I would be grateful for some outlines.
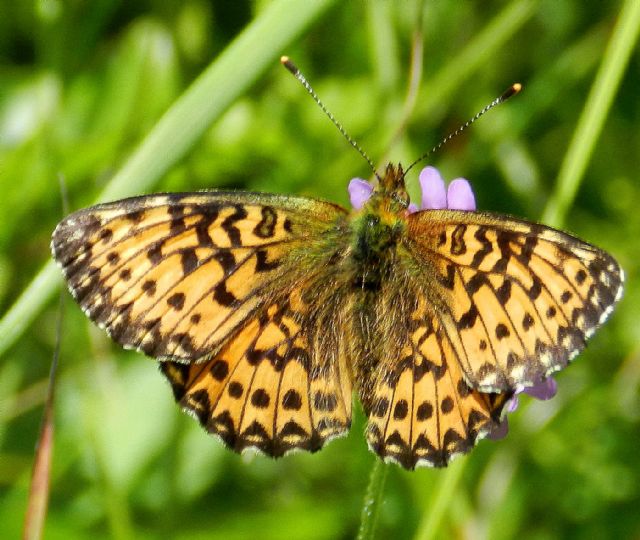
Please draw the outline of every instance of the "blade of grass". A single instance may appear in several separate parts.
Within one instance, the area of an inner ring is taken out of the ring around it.
[[[425,81],[425,86],[428,90],[425,95],[422,107],[417,111],[420,116],[426,118],[431,118],[436,111],[447,105],[446,100],[450,100],[455,89],[496,55],[500,48],[504,46],[533,15],[538,4],[538,0],[521,0],[509,4],[492,19],[464,48],[460,53],[453,57],[437,75]]]
[[[323,14],[337,0],[315,0],[311,2],[295,2],[291,0],[278,0],[271,3],[227,48],[169,109],[99,196],[96,202],[124,197],[147,190],[194,145],[208,127],[270,66],[277,66],[276,59],[284,52],[283,48]],[[0,355],[4,353],[22,334],[52,295],[60,278],[53,261],[48,261],[0,321]]]
[[[24,528],[23,535],[23,540],[37,540],[43,537],[44,526],[48,507],[50,476],[54,434],[53,411],[52,405],[47,401],[43,423],[38,442],[33,468]]]
[[[36,449],[24,525],[23,540],[37,540],[43,537],[44,526],[48,507],[50,479],[54,434],[54,405],[56,376],[59,356],[63,322],[64,300],[65,296],[61,292],[59,301],[56,340],[51,367],[41,429]]]
[[[63,330],[65,294],[61,291],[59,297],[55,347],[50,371],[41,429],[36,449],[24,526],[23,535],[23,540],[37,540],[43,537],[44,526],[48,507],[55,424],[54,419],[55,387]],[[60,174],[59,178],[63,213],[65,214],[69,212],[68,193],[64,176]]]
[[[623,6],[604,55],[599,69],[560,170],[555,190],[543,214],[542,221],[551,225],[559,226],[563,221],[574,199],[582,180],[594,146],[601,132],[631,55],[637,41],[640,28],[640,3],[636,0],[627,0]]]
[[[367,24],[368,50],[372,65],[375,71],[375,80],[376,88],[383,91],[389,91],[399,83],[401,70],[398,60],[397,26],[389,23],[393,16],[394,7],[391,3],[383,2],[369,2],[364,4]]]

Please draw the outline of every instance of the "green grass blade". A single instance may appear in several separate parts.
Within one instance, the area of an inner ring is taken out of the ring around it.
[[[563,222],[567,212],[573,201],[578,190],[594,146],[600,134],[630,57],[637,41],[640,28],[640,3],[636,0],[627,0],[623,6],[613,33],[592,87],[568,150],[560,170],[555,190],[543,214],[542,221],[548,224],[558,226]]]
[[[425,83],[427,90],[425,97],[425,105],[419,113],[423,116],[431,116],[435,110],[446,105],[454,92],[463,82],[484,65],[490,62],[500,48],[504,46],[533,15],[538,4],[538,0],[521,0],[508,5],[483,28],[465,47],[459,54],[452,58],[445,68]]]
[[[50,259],[0,321],[0,355],[6,351],[22,334],[55,291],[56,286],[60,281],[60,275],[54,262]]]
[[[284,48],[336,1],[334,0],[315,0],[311,2],[294,2],[290,0],[279,0],[271,3],[189,88],[165,114],[99,196],[98,201],[121,198],[147,190],[194,145],[204,132],[225,110],[240,95],[268,68],[275,65]],[[0,321],[0,354],[4,353],[21,335],[52,295],[58,282],[58,273],[53,262],[49,261]]]

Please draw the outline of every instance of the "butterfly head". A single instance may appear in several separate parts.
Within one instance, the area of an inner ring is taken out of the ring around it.
[[[385,212],[389,212],[395,214],[407,210],[409,206],[410,199],[405,187],[405,177],[401,164],[396,165],[389,163],[386,168],[385,175],[381,178],[377,187],[373,193],[368,204],[373,208]]]

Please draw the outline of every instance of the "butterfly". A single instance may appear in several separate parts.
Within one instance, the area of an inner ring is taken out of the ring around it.
[[[296,449],[316,451],[331,439],[347,434],[352,419],[352,395],[355,391],[368,418],[366,437],[370,448],[382,458],[410,469],[420,466],[445,466],[454,456],[467,452],[501,422],[504,407],[518,389],[533,385],[566,366],[609,315],[622,292],[623,272],[609,254],[561,231],[510,217],[474,211],[410,209],[402,166],[389,164],[377,187],[360,209],[348,211],[338,205],[305,197],[230,191],[146,195],[94,206],[67,216],[52,235],[52,250],[72,294],[86,314],[120,344],[157,358],[180,406],[197,417],[203,427],[238,453],[251,447],[276,458]]]

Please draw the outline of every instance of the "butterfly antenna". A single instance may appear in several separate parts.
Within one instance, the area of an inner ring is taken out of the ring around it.
[[[459,135],[467,128],[490,110],[520,92],[522,88],[521,83],[515,83],[508,88],[504,93],[487,105],[470,119],[443,139],[437,145],[414,161],[404,172],[405,175],[417,164],[441,149],[446,144]]]
[[[366,160],[377,179],[380,180],[373,162],[356,141],[351,138],[344,128],[335,118],[320,99],[308,81],[298,68],[290,59],[288,56],[282,56],[280,59],[282,65],[290,72],[291,72],[307,91],[321,109],[336,127],[342,135],[353,148]]]

